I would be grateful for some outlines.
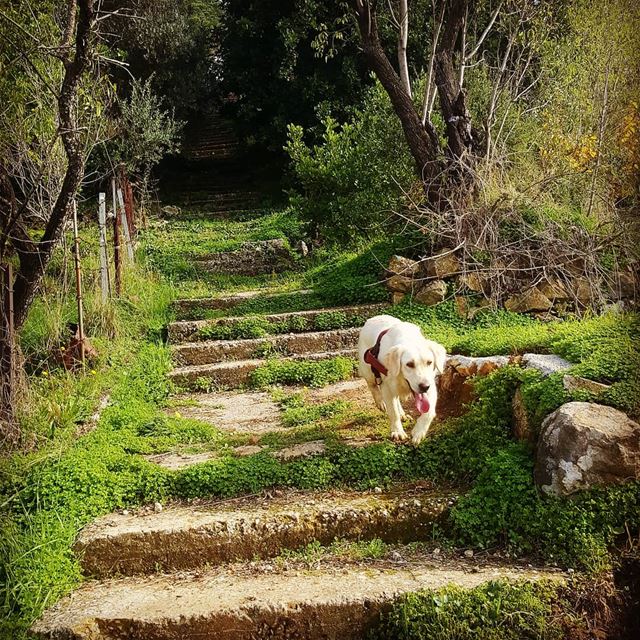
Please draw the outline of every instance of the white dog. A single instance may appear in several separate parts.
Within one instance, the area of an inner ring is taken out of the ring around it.
[[[365,323],[359,334],[359,375],[366,380],[377,407],[386,412],[390,420],[391,439],[402,440],[407,437],[402,425],[402,418],[406,416],[401,403],[402,399],[413,399],[420,415],[412,431],[412,442],[417,445],[424,439],[436,412],[437,395],[436,376],[444,370],[446,359],[446,350],[439,344],[425,339],[419,327],[414,324],[401,321],[389,315],[380,315],[371,318]]]

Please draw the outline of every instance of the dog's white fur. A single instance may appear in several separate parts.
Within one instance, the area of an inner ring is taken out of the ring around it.
[[[424,439],[436,413],[437,393],[436,378],[438,374],[443,372],[446,361],[446,350],[442,345],[424,338],[419,327],[411,323],[401,321],[389,315],[379,315],[369,319],[361,329],[358,343],[360,376],[366,380],[377,407],[388,415],[390,421],[391,437],[395,440],[405,440],[407,436],[402,425],[402,418],[406,417],[400,400],[410,397],[413,401],[414,393],[425,392],[430,406],[429,411],[419,416],[412,431],[412,442],[417,445]],[[380,333],[389,330],[381,339],[378,360],[387,368],[388,373],[378,386],[370,365],[364,362],[365,352],[375,345]]]

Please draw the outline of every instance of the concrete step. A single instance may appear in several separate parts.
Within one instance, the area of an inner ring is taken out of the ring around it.
[[[184,366],[204,365],[217,362],[245,360],[263,356],[267,353],[277,353],[281,355],[304,355],[329,351],[339,351],[347,349],[355,349],[357,345],[359,328],[355,328],[303,333],[291,333],[271,336],[263,338],[232,340],[211,340],[173,345],[171,349],[172,358],[177,365]]]
[[[381,304],[350,306],[320,309],[260,316],[263,320],[271,324],[284,324],[290,326],[299,321],[301,327],[300,331],[306,331],[320,328],[318,326],[328,314],[341,314],[347,322],[363,321],[373,316],[383,312],[387,305]],[[208,320],[180,321],[170,323],[168,327],[168,338],[171,343],[190,342],[200,341],[206,339],[206,330],[210,328],[223,327],[233,327],[246,322],[247,316],[232,316]]]
[[[247,360],[234,360],[211,364],[206,364],[178,367],[169,373],[169,377],[178,387],[198,389],[202,387],[201,382],[207,382],[210,386],[218,388],[238,388],[248,383],[252,371],[268,362],[264,359],[249,359]],[[302,360],[319,361],[330,359],[339,356],[353,358],[357,357],[357,350],[353,348],[334,351],[326,351],[293,356],[279,359],[283,361],[298,361]]]
[[[193,569],[205,565],[211,566],[233,561],[273,557],[285,549],[298,549],[314,541],[329,545],[335,538],[351,540],[367,540],[379,538],[386,542],[406,543],[429,538],[434,523],[441,523],[458,494],[451,491],[436,491],[418,486],[400,486],[382,494],[339,491],[306,493],[289,491],[275,497],[254,497],[194,506],[188,505],[169,506],[160,512],[124,515],[116,513],[100,518],[83,529],[74,546],[85,575],[102,578],[118,575],[130,575]]]
[[[452,584],[469,589],[499,578],[537,580],[544,578],[564,582],[563,573],[471,561],[437,562],[430,554],[416,555],[401,564],[383,560],[327,566],[317,570],[284,569],[276,573],[272,564],[239,565],[228,569],[218,568],[145,577],[135,577],[86,583],[46,612],[31,630],[36,638],[87,640],[175,640],[179,638],[199,638],[209,640],[245,640],[252,638],[323,640],[360,640],[400,595],[427,589],[437,589]]]
[[[307,289],[290,292],[271,292],[263,290],[258,290],[246,291],[231,295],[212,298],[177,299],[173,303],[174,308],[178,314],[188,314],[192,315],[202,310],[223,310],[232,308],[238,305],[253,299],[261,297],[269,299],[286,296],[293,294],[305,296],[309,296],[313,295],[313,290]]]

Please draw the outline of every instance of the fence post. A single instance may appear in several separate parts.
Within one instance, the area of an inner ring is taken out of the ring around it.
[[[85,342],[84,325],[83,304],[82,281],[80,250],[80,243],[78,231],[77,204],[74,198],[72,207],[73,217],[74,253],[74,260],[76,280],[76,297],[78,317],[78,334],[80,349],[80,362],[84,366],[85,358]]]
[[[114,235],[113,239],[114,243],[114,255],[115,277],[115,292],[118,297],[121,295],[121,284],[122,270],[120,250],[120,217],[118,214],[116,184],[115,176],[113,177],[111,182],[112,190],[112,198],[114,221]]]
[[[3,442],[14,444],[19,440],[20,431],[16,421],[15,406],[17,387],[17,364],[14,323],[13,292],[13,270],[11,264],[0,266],[0,418],[0,436]]]
[[[118,187],[117,191],[117,195],[120,208],[121,222],[125,244],[127,251],[127,255],[130,262],[133,262],[134,258],[133,247],[131,237],[131,232],[125,206],[122,190]]]
[[[98,208],[100,260],[101,270],[101,287],[102,301],[104,304],[108,300],[110,285],[109,281],[108,258],[108,248],[106,222],[106,194],[101,192],[98,197]]]

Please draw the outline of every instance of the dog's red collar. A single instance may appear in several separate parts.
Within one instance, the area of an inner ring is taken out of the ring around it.
[[[377,381],[380,381],[382,375],[388,375],[388,369],[377,359],[380,351],[380,346],[381,340],[390,329],[386,329],[379,334],[375,345],[367,350],[364,355],[364,362],[370,365],[375,377]]]

